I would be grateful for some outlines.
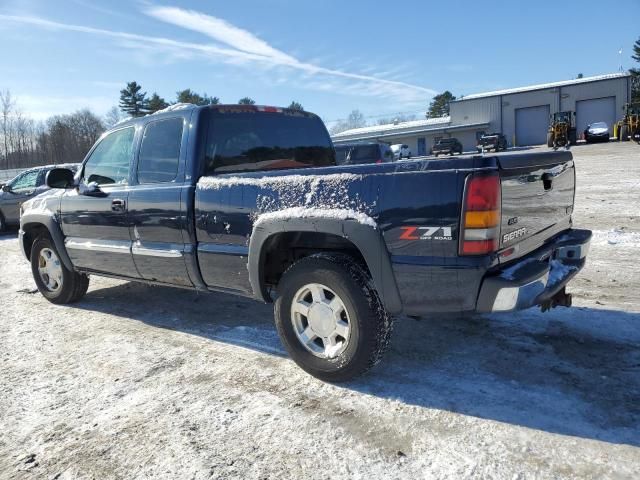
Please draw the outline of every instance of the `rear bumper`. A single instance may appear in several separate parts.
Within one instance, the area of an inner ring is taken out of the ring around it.
[[[476,312],[504,312],[524,309],[547,302],[564,289],[566,285],[584,266],[589,249],[592,231],[572,229],[563,233],[542,248],[518,260],[518,262],[492,272],[484,278],[481,285],[476,308]]]

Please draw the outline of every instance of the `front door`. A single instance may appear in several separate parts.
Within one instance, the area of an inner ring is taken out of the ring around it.
[[[427,152],[426,151],[426,139],[423,137],[419,137],[417,140],[417,145],[418,153],[417,151],[418,156],[425,156]]]
[[[137,159],[134,180],[129,192],[129,214],[131,229],[130,235],[133,241],[132,251],[135,264],[141,277],[147,280],[183,286],[193,286],[186,269],[185,256],[193,253],[190,243],[184,243],[189,237],[187,227],[187,209],[189,204],[187,200],[192,194],[190,183],[185,183],[184,169],[189,129],[183,126],[188,123],[188,117],[177,116],[152,122],[145,126]]]
[[[131,166],[134,148],[135,128],[131,126],[111,132],[98,143],[82,167],[80,187],[65,193],[61,201],[61,211],[62,229],[65,236],[65,244],[70,257],[76,267],[90,271],[110,273],[133,278],[139,278],[132,256],[131,249],[132,243],[129,231],[129,218],[127,212]]]

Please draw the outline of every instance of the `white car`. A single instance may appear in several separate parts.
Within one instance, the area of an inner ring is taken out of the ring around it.
[[[408,145],[404,144],[395,144],[390,146],[392,152],[394,156],[394,160],[399,160],[403,158],[407,158],[407,159],[411,157],[411,151]]]

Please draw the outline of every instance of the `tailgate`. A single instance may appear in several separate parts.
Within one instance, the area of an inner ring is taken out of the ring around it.
[[[575,185],[575,170],[572,154],[568,151],[544,151],[540,152],[525,152],[509,155],[498,156],[502,191],[502,203],[500,249],[518,246],[513,256],[509,255],[509,260],[519,257],[538,247],[555,234],[570,227],[573,208]]]

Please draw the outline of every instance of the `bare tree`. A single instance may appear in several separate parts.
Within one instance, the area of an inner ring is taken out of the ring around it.
[[[9,156],[10,128],[11,114],[14,107],[15,103],[9,90],[3,91],[5,92],[0,91],[0,104],[2,119],[2,124],[3,148],[4,146],[3,154],[7,168],[8,168]]]
[[[363,127],[367,125],[366,119],[363,114],[359,110],[355,109],[350,113],[346,119],[338,121],[330,130],[330,133],[333,134],[339,133],[344,131]]]
[[[106,128],[110,128],[119,122],[122,118],[119,108],[117,106],[113,106],[104,116],[103,122]]]

